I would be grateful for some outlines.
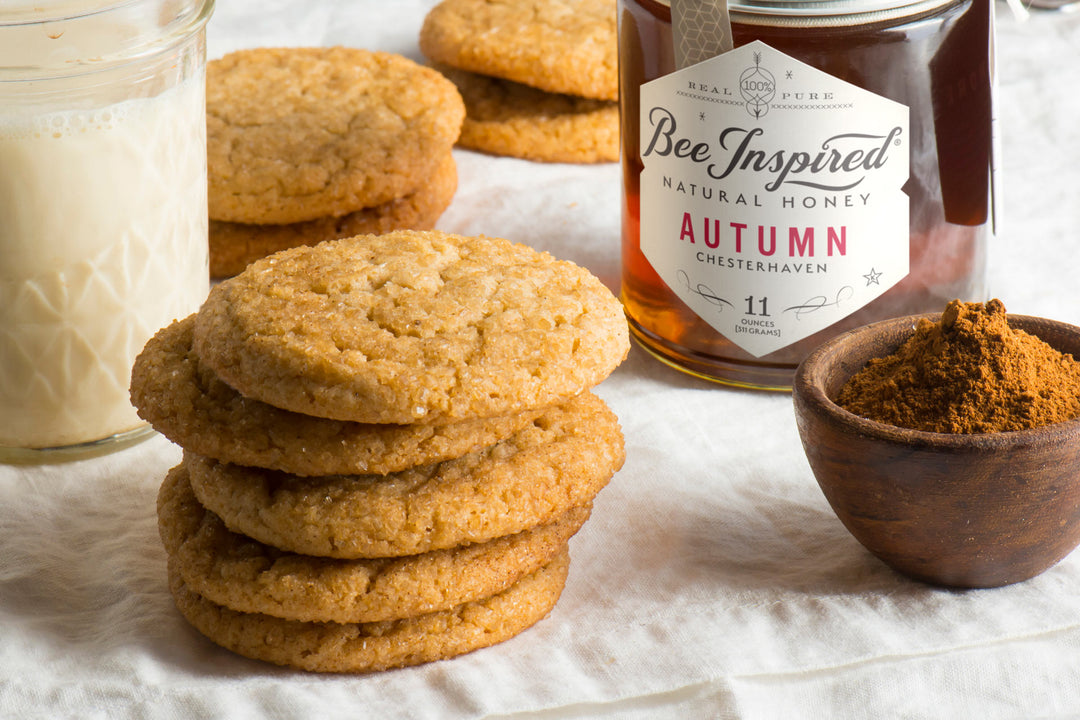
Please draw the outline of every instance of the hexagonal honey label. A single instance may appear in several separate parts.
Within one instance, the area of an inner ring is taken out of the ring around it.
[[[909,199],[902,189],[909,176],[909,108],[841,80],[756,41],[641,85],[641,250],[666,284],[706,322],[742,349],[758,357],[790,345],[841,320],[880,296],[908,274]]]

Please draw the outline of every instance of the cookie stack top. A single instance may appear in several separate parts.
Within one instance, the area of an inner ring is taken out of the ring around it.
[[[233,276],[252,261],[282,249],[342,237],[401,229],[430,229],[449,204],[457,188],[457,170],[451,151],[459,136],[465,112],[463,100],[453,84],[437,72],[396,54],[344,47],[246,48],[207,64],[207,130],[211,276]]]
[[[235,52],[207,65],[207,111],[209,210],[212,219],[245,223],[294,223],[328,216],[336,217],[398,198],[417,188],[425,178],[434,174],[441,160],[457,138],[464,113],[463,103],[452,85],[439,74],[398,55],[343,47],[323,48],[257,48]]]
[[[245,273],[213,288],[194,326],[194,351],[224,381],[244,395],[293,412],[364,423],[405,423],[501,416],[566,400],[599,383],[625,358],[630,344],[620,304],[600,281],[583,268],[507,240],[487,237],[464,237],[433,231],[402,231],[289,250],[253,264]]]
[[[421,50],[461,91],[468,110],[458,145],[490,153],[548,162],[610,162],[618,159],[618,91],[616,10],[614,0],[442,0],[426,17],[419,36]]]
[[[444,0],[426,16],[420,35],[421,49],[432,59],[473,73],[506,79],[548,92],[609,101],[618,100],[618,89],[615,3],[611,0]]]

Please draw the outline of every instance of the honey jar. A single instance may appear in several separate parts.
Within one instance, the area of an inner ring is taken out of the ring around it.
[[[740,0],[618,0],[623,189],[622,226],[622,298],[634,338],[658,359],[688,373],[727,384],[758,389],[788,389],[796,366],[815,346],[846,330],[880,319],[937,310],[952,299],[985,300],[987,249],[994,232],[994,15],[990,0]]]

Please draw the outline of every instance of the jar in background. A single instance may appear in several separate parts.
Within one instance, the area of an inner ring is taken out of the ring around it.
[[[0,460],[46,459],[90,454],[125,445],[150,431],[130,404],[128,392],[132,362],[152,333],[197,309],[208,292],[205,90],[205,25],[213,9],[213,0],[67,0],[37,4],[20,0],[0,12]]]
[[[986,252],[993,233],[993,4],[988,0],[747,0],[729,4],[734,50],[684,68],[677,66],[670,0],[618,0],[623,175],[622,296],[633,335],[654,357],[689,373],[728,384],[760,389],[788,389],[795,368],[813,347],[843,331],[881,318],[940,310],[950,299],[985,300]]]

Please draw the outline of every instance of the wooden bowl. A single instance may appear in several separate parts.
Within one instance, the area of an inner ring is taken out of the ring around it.
[[[833,402],[843,384],[872,358],[889,355],[913,333],[919,315],[870,324],[836,337],[813,351],[797,369],[793,383],[795,415],[802,443],[819,486],[842,523],[868,550],[900,573],[924,582],[951,587],[996,587],[1034,577],[1067,556],[1080,542],[1080,419],[1022,431],[980,434],[946,434],[905,429],[856,416]],[[1080,328],[1045,319],[1009,314],[1010,326],[1033,334],[1060,351],[1080,357]],[[920,316],[937,321],[941,314]]]

